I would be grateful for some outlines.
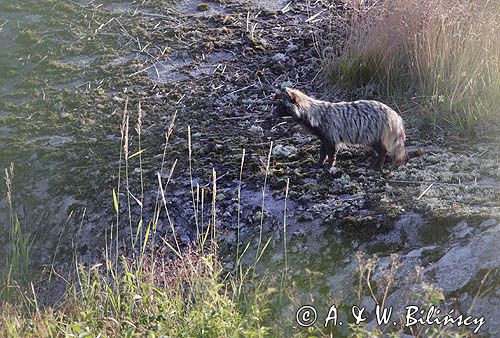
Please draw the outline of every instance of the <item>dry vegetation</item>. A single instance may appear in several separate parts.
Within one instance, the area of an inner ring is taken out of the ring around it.
[[[500,2],[485,0],[478,1],[444,0],[419,1],[415,0],[392,0],[394,1],[349,2],[346,15],[332,15],[332,36],[328,41],[345,41],[325,49],[323,60],[327,74],[332,83],[346,85],[352,89],[374,84],[387,95],[407,96],[415,98],[432,122],[446,123],[464,132],[485,117],[498,118],[500,98],[500,31]]]
[[[68,286],[67,294],[59,306],[42,308],[38,305],[36,294],[27,288],[9,301],[0,305],[0,337],[94,337],[99,336],[110,337],[165,336],[174,337],[264,337],[269,330],[260,322],[264,315],[265,293],[260,294],[259,299],[246,298],[245,303],[239,300],[240,294],[235,291],[239,285],[234,285],[235,289],[231,289],[231,284],[220,283],[225,278],[216,254],[213,252],[201,254],[194,252],[185,252],[183,258],[169,264],[164,261],[151,260],[145,255],[133,260],[123,259],[120,273],[109,260],[106,266],[99,264],[89,268],[79,267],[78,280]]]

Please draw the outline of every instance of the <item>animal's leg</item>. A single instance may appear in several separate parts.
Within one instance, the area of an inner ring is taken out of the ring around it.
[[[377,153],[378,155],[377,162],[374,169],[381,170],[384,164],[386,159],[387,151],[384,145],[379,141],[372,145],[372,146]]]
[[[328,153],[328,167],[334,167],[336,164],[336,157],[338,150],[338,148],[336,144],[330,144],[328,147],[327,151]]]
[[[318,161],[314,166],[316,168],[321,168],[324,163],[326,156],[326,146],[324,141],[321,141],[320,156],[319,160]]]

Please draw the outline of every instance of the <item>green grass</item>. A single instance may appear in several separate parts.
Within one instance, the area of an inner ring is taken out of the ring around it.
[[[416,100],[430,122],[450,126],[461,132],[467,132],[484,119],[500,120],[500,41],[500,4],[496,1],[483,0],[475,2],[433,0],[424,2],[415,0],[384,1],[374,6],[354,6],[346,17],[333,19],[332,35],[323,56],[323,64],[327,77],[332,84],[345,86],[350,89],[376,85],[384,95]]]
[[[21,225],[19,219],[15,216],[12,195],[12,182],[14,174],[14,166],[12,163],[9,168],[5,169],[6,196],[9,207],[9,220],[10,224],[7,251],[3,262],[5,269],[0,276],[0,301],[14,297],[18,292],[20,285],[26,284],[30,279],[31,275],[30,266],[30,253],[33,242],[33,238]]]
[[[173,162],[166,179],[158,176],[158,194],[152,219],[143,219],[143,213],[133,217],[129,210],[136,204],[143,208],[144,177],[139,175],[139,192],[133,194],[130,176],[132,158],[142,171],[142,157],[145,152],[137,141],[137,149],[129,149],[129,130],[132,113],[125,107],[122,126],[121,162],[117,185],[112,191],[112,209],[116,217],[106,236],[105,254],[100,263],[90,266],[81,264],[75,250],[73,262],[75,269],[62,279],[66,287],[64,297],[54,304],[40,305],[29,268],[30,251],[32,240],[16,219],[12,202],[12,186],[13,166],[6,171],[7,195],[11,210],[11,250],[5,261],[8,273],[0,282],[0,337],[273,337],[319,337],[338,333],[336,328],[323,328],[321,321],[306,329],[297,327],[292,313],[283,310],[298,309],[299,304],[292,294],[303,291],[295,286],[288,272],[286,216],[286,206],[289,184],[287,179],[285,194],[285,208],[283,212],[283,270],[275,269],[279,264],[264,270],[262,275],[255,274],[257,265],[268,249],[272,238],[263,238],[261,218],[259,234],[255,244],[256,251],[247,264],[241,263],[248,255],[250,243],[237,247],[234,267],[229,271],[224,269],[218,252],[216,218],[217,173],[212,169],[212,186],[206,189],[192,183],[191,190],[197,237],[197,244],[192,248],[180,248],[175,237],[176,230],[169,213],[166,192],[177,162]],[[358,296],[358,304],[366,295],[383,306],[395,286],[396,273],[401,265],[395,255],[378,283],[373,280],[377,259],[358,255],[358,282],[353,286]],[[345,336],[358,337],[378,336],[377,329],[370,331],[363,326],[350,326]],[[159,218],[167,219],[171,228],[168,237],[162,238],[156,229]],[[261,168],[263,181],[262,198],[265,198],[267,176],[270,172],[271,144],[266,164]],[[128,240],[137,254],[125,257],[121,254],[119,246],[122,240]],[[167,132],[160,172],[164,169],[168,143],[175,119],[175,113]],[[241,160],[238,190],[238,211],[240,211],[241,183],[245,159],[245,150]],[[142,113],[139,107],[135,131],[140,138]],[[211,213],[204,216],[203,196],[210,200]],[[131,237],[120,234],[120,229],[132,227]],[[423,304],[429,303],[425,292],[431,291],[425,289],[421,300]],[[437,336],[446,337],[449,333],[440,329]],[[190,132],[188,131],[188,148],[191,148]],[[163,245],[167,250],[158,250],[158,244]],[[442,300],[438,291],[430,290],[435,294]]]
[[[199,215],[200,193],[193,194],[193,211],[200,219],[197,247],[181,250],[177,242],[175,226],[171,220],[165,195],[176,164],[170,168],[170,174],[166,181],[158,175],[158,194],[152,219],[144,220],[142,210],[144,202],[144,177],[139,175],[140,192],[133,194],[131,185],[130,165],[133,158],[142,174],[142,157],[145,149],[141,148],[142,111],[139,105],[135,127],[138,149],[129,149],[129,131],[132,112],[128,110],[126,102],[121,129],[121,146],[117,185],[112,191],[112,203],[115,219],[110,229],[106,234],[105,256],[101,264],[86,266],[79,264],[76,252],[74,259],[75,272],[66,279],[66,293],[62,302],[40,309],[29,269],[31,238],[21,227],[15,215],[12,203],[12,186],[13,166],[6,171],[7,197],[11,212],[10,248],[5,263],[6,269],[0,282],[0,337],[55,337],[62,336],[91,337],[173,336],[178,337],[262,337],[268,335],[270,328],[263,324],[263,317],[268,313],[267,291],[248,292],[253,269],[241,267],[241,260],[246,251],[239,253],[236,261],[238,274],[233,275],[223,270],[217,249],[215,200],[217,175],[213,170],[213,185],[208,189],[202,188],[201,196],[213,195],[211,216],[204,221],[204,214]],[[160,217],[168,220],[172,236],[161,238],[156,228]],[[120,243],[126,239],[139,253],[133,257],[121,256]],[[161,167],[162,171],[166,161],[166,151],[176,118],[174,114],[166,136]],[[139,219],[133,219],[130,211],[135,203],[140,206]],[[156,247],[159,243],[164,245],[172,255],[159,253]],[[119,229],[131,228],[131,238],[124,238]]]
[[[17,337],[21,336],[36,337],[61,336],[94,337],[101,335],[105,337],[160,336],[193,337],[261,337],[269,331],[261,323],[261,319],[265,313],[265,293],[254,303],[244,307],[228,284],[223,283],[224,275],[219,259],[215,253],[200,255],[195,252],[185,252],[182,259],[169,264],[162,262],[144,264],[139,260],[122,259],[119,272],[104,265],[89,267],[80,266],[78,272],[78,281],[69,288],[63,303],[56,307],[48,307],[42,310],[19,304],[15,305],[11,303],[1,307],[0,335]],[[32,303],[33,296],[22,295]]]

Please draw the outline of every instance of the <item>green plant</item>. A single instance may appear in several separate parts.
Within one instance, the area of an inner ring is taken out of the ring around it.
[[[0,280],[0,300],[7,300],[13,298],[17,295],[19,288],[26,285],[30,279],[30,253],[33,242],[33,238],[26,230],[22,228],[21,224],[17,216],[15,215],[12,198],[12,181],[14,174],[14,166],[12,163],[9,168],[5,170],[5,180],[7,191],[7,199],[10,214],[9,219],[10,225],[7,250],[5,257],[4,266],[5,271],[2,274]]]
[[[18,280],[29,281],[28,269],[31,238],[23,232],[13,214],[11,185],[13,169],[6,171],[8,198],[11,209],[12,228],[10,242],[13,248],[7,258],[7,264],[10,268],[3,290],[9,291],[10,300],[0,306],[0,336],[87,336],[130,337],[134,336],[219,337],[262,337],[268,335],[269,329],[262,321],[268,310],[267,297],[271,291],[261,289],[250,281],[253,266],[243,269],[241,260],[249,246],[237,256],[238,273],[234,275],[223,269],[217,250],[216,211],[217,175],[213,169],[211,192],[196,185],[196,194],[192,183],[192,197],[198,232],[196,247],[181,250],[177,242],[174,225],[169,215],[167,200],[168,186],[177,162],[172,165],[166,182],[158,173],[158,192],[152,219],[146,220],[147,226],[143,227],[144,177],[140,175],[140,193],[133,193],[130,178],[131,159],[139,159],[139,169],[142,173],[142,155],[145,151],[140,144],[142,110],[139,104],[138,121],[135,129],[139,143],[135,153],[130,147],[129,122],[131,114],[126,101],[121,129],[120,163],[117,184],[112,193],[112,203],[115,219],[107,235],[104,262],[87,267],[78,263],[78,257],[75,252],[76,274],[68,278],[66,295],[59,305],[40,309],[33,285],[28,293],[18,285]],[[169,222],[171,234],[168,239],[158,238],[157,225],[162,212]],[[138,253],[130,257],[122,257],[119,244],[123,239],[128,240]],[[210,192],[212,196],[211,215],[204,225],[203,207],[198,206]],[[164,167],[168,142],[173,130],[175,118],[174,114],[166,135],[161,167]],[[120,230],[137,223],[137,228],[130,231],[131,237],[126,239]],[[131,209],[136,202],[140,207],[139,220],[132,219]],[[167,248],[166,253],[160,253],[156,248],[158,241]],[[243,170],[244,155],[241,162],[240,177]],[[269,242],[258,252],[261,256]],[[176,259],[172,259],[169,251],[175,254]]]

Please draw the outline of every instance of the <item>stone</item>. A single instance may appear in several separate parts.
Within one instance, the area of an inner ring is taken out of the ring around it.
[[[338,171],[339,173],[339,169],[336,167],[330,167],[328,170],[329,173],[333,175],[337,173]]]
[[[275,54],[272,58],[273,61],[278,62],[286,62],[288,59],[289,58],[285,55],[281,53],[276,53],[278,54]]]
[[[293,82],[289,81],[287,81],[283,82],[280,86],[281,89],[283,89],[287,87],[292,87],[294,86]]]
[[[498,222],[494,219],[490,219],[483,221],[480,225],[480,227],[484,228],[489,227],[490,227],[496,224]]]
[[[249,128],[249,130],[250,132],[256,134],[262,134],[263,132],[263,128],[261,126],[253,125]]]
[[[459,244],[452,248],[438,261],[426,270],[426,273],[433,271],[435,274],[434,282],[447,293],[458,291],[468,284],[482,269],[500,268],[500,257],[497,250],[500,239],[500,224],[473,237],[467,244],[463,245]]]
[[[272,155],[278,157],[287,157],[287,158],[297,153],[299,151],[293,146],[286,146],[278,145],[274,147],[272,151]]]
[[[457,238],[463,238],[467,237],[471,234],[473,229],[471,228],[465,220],[463,220],[454,227],[452,231],[454,231],[453,232]]]
[[[292,43],[290,43],[287,47],[286,52],[288,53],[293,52],[298,50],[299,48],[298,46]]]

